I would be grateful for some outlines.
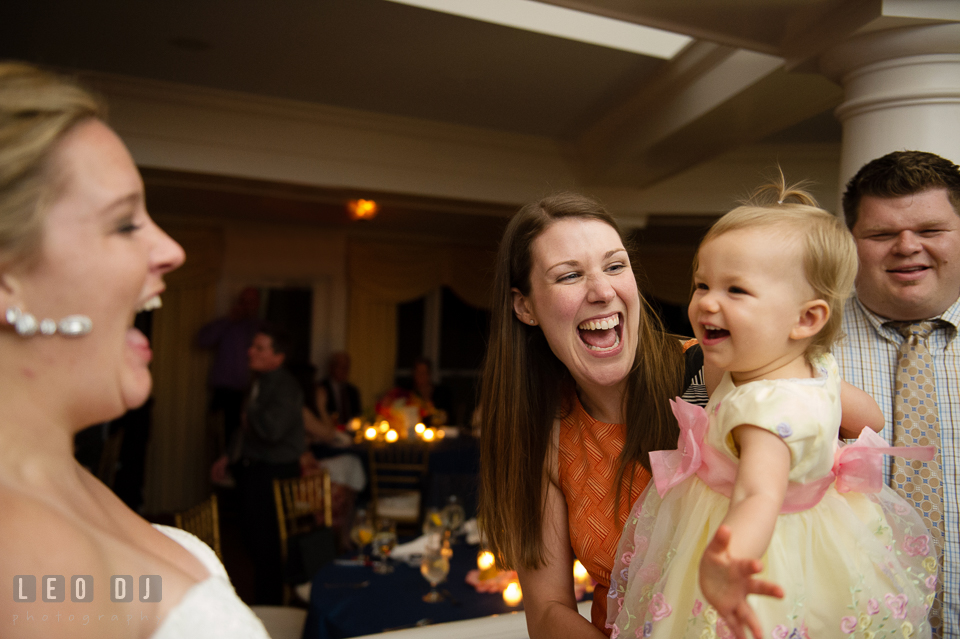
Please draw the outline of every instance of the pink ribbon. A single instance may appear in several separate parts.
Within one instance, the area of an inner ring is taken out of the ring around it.
[[[728,497],[732,494],[737,471],[736,463],[704,442],[709,420],[705,409],[678,398],[670,403],[680,427],[677,450],[650,452],[651,469],[657,491],[661,498],[672,488],[694,474],[714,490]],[[809,509],[820,501],[830,485],[836,482],[837,491],[843,493],[853,491],[865,493],[878,493],[882,486],[882,456],[889,455],[927,461],[934,458],[936,451],[934,446],[912,447],[892,447],[870,428],[864,428],[858,440],[852,444],[838,448],[831,473],[820,479],[805,483],[789,482],[781,513],[791,513]]]
[[[833,471],[836,477],[837,491],[843,493],[853,491],[867,493],[878,493],[883,485],[881,461],[884,455],[927,461],[933,459],[936,453],[936,446],[892,447],[873,430],[865,427],[856,442],[836,450]]]
[[[708,429],[708,416],[702,407],[691,404],[679,398],[675,400],[670,400],[672,410],[680,425],[680,434],[676,451],[654,451],[649,454],[652,473],[658,493],[661,498],[672,488],[696,472],[702,464],[703,439]]]

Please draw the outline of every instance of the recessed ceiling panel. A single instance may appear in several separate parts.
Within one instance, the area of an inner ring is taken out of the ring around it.
[[[222,0],[146,2],[118,2],[110,0],[33,0],[7,4],[0,12],[0,55],[53,65],[123,74],[509,131],[562,138],[575,135],[583,122],[635,87],[665,63],[658,59],[379,0]]]

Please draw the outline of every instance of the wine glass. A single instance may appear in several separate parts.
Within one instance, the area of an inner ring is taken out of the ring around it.
[[[430,603],[436,603],[443,599],[442,595],[437,591],[436,586],[440,583],[445,580],[449,570],[449,558],[444,554],[439,546],[428,546],[425,550],[421,562],[421,575],[431,584],[431,591],[423,596],[423,601]]]
[[[456,495],[451,495],[446,506],[443,509],[441,516],[444,526],[451,532],[451,536],[455,537],[459,530],[465,519],[465,512]]]
[[[422,528],[423,535],[430,535],[442,532],[444,528],[444,522],[441,512],[436,508],[429,508],[425,513]]]
[[[381,519],[378,524],[377,531],[374,536],[373,541],[373,548],[380,560],[374,567],[374,571],[380,574],[388,574],[394,572],[394,568],[389,562],[389,554],[392,549],[397,543],[396,526],[391,520],[385,519]]]
[[[363,563],[367,560],[363,553],[363,549],[373,538],[374,531],[372,523],[365,509],[360,509],[356,513],[351,530],[351,540],[358,546],[358,562]]]

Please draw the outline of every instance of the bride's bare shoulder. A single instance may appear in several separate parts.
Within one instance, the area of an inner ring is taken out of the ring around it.
[[[89,603],[72,601],[69,591],[75,576],[90,576],[80,584],[83,591],[97,592],[99,601],[105,598],[109,569],[99,545],[65,513],[41,499],[0,486],[0,549],[0,573],[8,576],[0,582],[0,612],[5,623],[17,625],[17,636],[27,637],[60,636],[57,630],[66,630],[66,619],[72,615],[76,621],[89,611]],[[86,629],[78,621],[75,636],[87,636]],[[62,622],[59,629],[52,624],[60,614]]]
[[[17,637],[147,637],[155,631],[161,621],[195,581],[166,558],[165,536],[156,531],[159,539],[147,541],[159,549],[157,554],[146,552],[118,526],[111,530],[110,518],[94,522],[52,498],[30,494],[0,485],[0,573],[7,576],[0,581],[0,620],[18,619]],[[162,600],[142,599],[140,579],[142,575],[161,576]],[[116,601],[111,596],[117,575],[128,576],[131,599]]]

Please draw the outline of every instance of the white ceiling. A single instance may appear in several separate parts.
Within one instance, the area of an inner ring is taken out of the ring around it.
[[[263,99],[291,100],[372,115],[473,128],[497,136],[523,136],[556,145],[577,187],[639,203],[622,207],[629,213],[704,213],[714,205],[669,207],[670,194],[684,192],[685,176],[719,175],[732,158],[745,158],[758,146],[780,159],[799,148],[839,149],[841,128],[831,114],[843,96],[839,85],[817,72],[816,56],[832,44],[860,31],[939,18],[938,1],[864,0],[540,0],[550,4],[689,35],[695,39],[670,61],[381,0],[166,0],[160,3],[125,0],[31,0],[5,3],[0,10],[0,57],[23,59],[67,69],[158,81],[168,86],[210,88]],[[499,193],[464,190],[457,198],[513,205],[524,196],[520,190]],[[438,196],[413,186],[406,195]],[[401,192],[399,185],[384,182],[382,191]],[[338,186],[350,186],[349,179],[339,178]]]

